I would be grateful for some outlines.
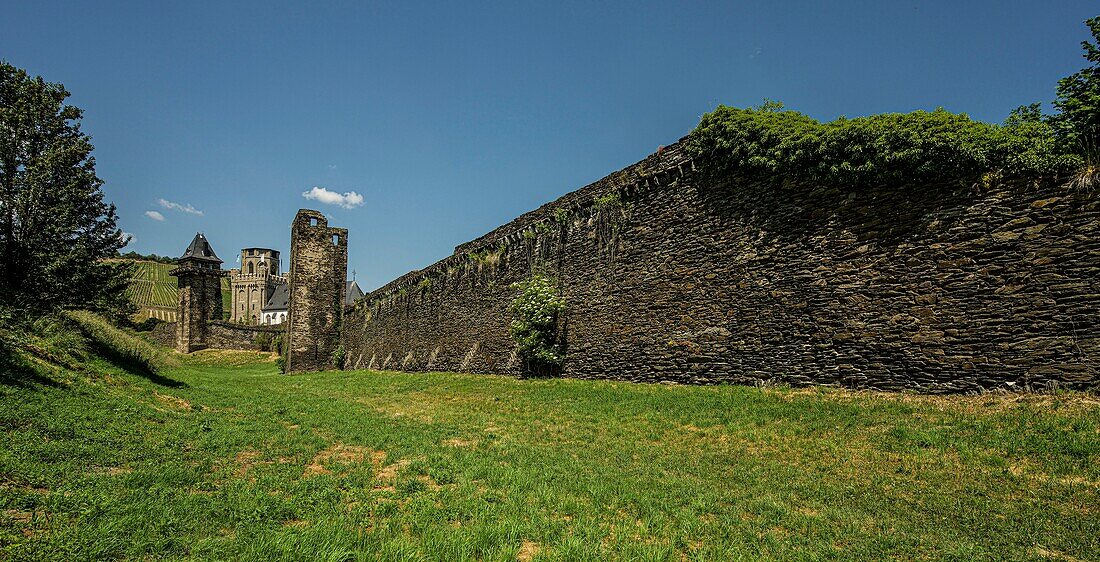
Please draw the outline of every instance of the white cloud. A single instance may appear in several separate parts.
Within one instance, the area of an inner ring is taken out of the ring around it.
[[[148,217],[154,220],[159,221],[164,221],[165,217],[161,213],[157,211],[150,210],[143,213]]]
[[[303,197],[310,200],[315,200],[322,203],[332,205],[337,205],[346,209],[350,209],[364,205],[364,199],[362,195],[352,191],[341,194],[322,187],[315,186],[310,190],[302,193]]]
[[[176,210],[182,212],[199,216],[203,216],[204,215],[203,211],[196,209],[191,204],[184,205],[161,198],[158,202],[160,206],[166,209]]]

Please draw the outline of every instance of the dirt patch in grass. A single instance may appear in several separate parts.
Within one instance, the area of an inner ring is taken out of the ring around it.
[[[337,443],[317,453],[306,467],[303,473],[303,478],[333,472],[324,465],[341,464],[345,465],[361,463],[369,457],[373,465],[379,466],[386,456],[385,451],[372,451],[365,447]]]
[[[395,479],[400,470],[409,464],[409,461],[404,459],[380,468],[376,474],[376,478],[383,480],[391,480]]]
[[[1037,556],[1048,559],[1066,562],[1083,562],[1082,559],[1060,552],[1051,550],[1038,546],[1031,548],[1031,552]]]
[[[533,559],[540,549],[540,546],[535,542],[524,540],[516,554],[516,558],[518,562],[529,562]]]
[[[237,467],[234,474],[239,477],[243,477],[255,467],[261,465],[267,465],[274,464],[275,461],[269,460],[259,460],[263,457],[262,453],[253,449],[246,449],[241,451],[236,455],[235,460]]]
[[[3,516],[14,522],[19,528],[24,537],[31,538],[44,530],[43,524],[46,522],[46,511],[27,511],[15,509],[6,509],[1,512]]]
[[[182,411],[192,411],[192,406],[188,401],[181,398],[170,395],[158,393],[155,389],[153,392],[155,398],[162,404],[172,409]]]
[[[1005,392],[993,392],[971,395],[933,395],[864,390],[856,390],[827,387],[806,387],[802,388],[785,388],[763,389],[765,393],[777,396],[786,401],[807,397],[812,397],[839,402],[867,404],[875,402],[892,403],[929,407],[937,410],[974,415],[987,415],[1020,408],[1035,408],[1072,413],[1100,410],[1100,396],[1084,393],[1059,394],[1055,393]]]
[[[95,467],[93,472],[100,474],[106,474],[111,476],[115,476],[127,474],[134,472],[131,468],[123,467]]]
[[[442,444],[446,446],[464,448],[470,448],[476,446],[477,442],[476,440],[468,440],[460,438],[453,438],[442,441]]]
[[[279,354],[269,352],[215,349],[206,349],[194,352],[188,356],[188,362],[195,364],[206,365],[233,366],[241,366],[259,363],[274,363]]]

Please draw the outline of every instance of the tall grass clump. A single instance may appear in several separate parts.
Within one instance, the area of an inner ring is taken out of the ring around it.
[[[142,370],[148,373],[157,374],[171,362],[165,353],[152,344],[115,326],[103,317],[88,311],[64,311],[64,316],[73,322],[98,350],[111,358]]]

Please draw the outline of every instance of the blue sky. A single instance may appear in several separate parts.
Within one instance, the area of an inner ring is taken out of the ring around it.
[[[179,255],[197,230],[205,233],[229,267],[241,247],[268,246],[289,253],[289,224],[297,208],[310,207],[326,211],[334,225],[349,228],[350,265],[366,290],[449,255],[453,247],[679,139],[719,103],[744,107],[772,98],[820,119],[942,107],[998,123],[1019,104],[1053,100],[1056,80],[1085,66],[1079,43],[1088,36],[1082,20],[1100,13],[1094,1],[1004,2],[876,2],[576,3],[560,2],[339,4],[200,2],[8,2],[0,19],[0,58],[67,87],[85,113],[84,130],[94,137],[98,171],[137,252]],[[344,207],[302,197],[315,188],[363,196]]]

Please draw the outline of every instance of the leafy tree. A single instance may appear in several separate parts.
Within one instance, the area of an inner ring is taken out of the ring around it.
[[[124,293],[132,264],[104,259],[115,257],[126,242],[117,226],[116,208],[103,202],[102,180],[96,176],[91,139],[80,130],[81,109],[64,103],[69,94],[62,85],[48,82],[0,60],[0,260],[0,304],[27,315],[63,308],[87,308],[123,315],[131,308]]]
[[[1053,105],[1060,112],[1052,120],[1059,136],[1066,148],[1085,157],[1090,168],[1100,165],[1100,16],[1085,21],[1095,42],[1083,41],[1084,57],[1091,64],[1078,72],[1059,81],[1057,88],[1057,99]]]

